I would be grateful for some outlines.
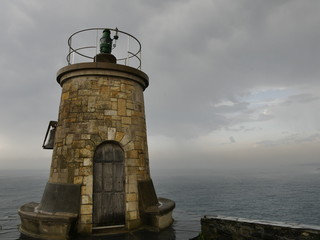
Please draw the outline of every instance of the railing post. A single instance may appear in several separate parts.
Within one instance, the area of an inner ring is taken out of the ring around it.
[[[99,43],[98,32],[98,28],[96,31],[96,45],[95,43],[96,47],[96,51],[95,53],[97,56]]]
[[[127,64],[125,65],[129,65],[130,53],[130,36],[128,36],[127,49],[127,57],[128,61],[127,59]]]

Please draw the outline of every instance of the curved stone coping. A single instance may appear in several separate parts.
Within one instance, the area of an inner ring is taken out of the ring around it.
[[[158,198],[158,202],[160,202],[156,205],[150,206],[145,209],[144,211],[146,214],[163,215],[168,213],[172,211],[175,207],[175,202],[169,199],[163,198]]]
[[[120,77],[128,79],[134,81],[138,83],[142,86],[143,90],[147,88],[149,84],[149,80],[148,75],[143,72],[137,69],[127,66],[118,64],[102,62],[89,62],[85,63],[81,63],[69,65],[62,68],[57,72],[57,82],[62,86],[64,82],[73,77],[78,76],[107,76]]]
[[[37,207],[39,206],[39,203],[31,202],[21,206],[18,212],[21,217],[26,217],[32,219],[36,219],[44,221],[53,221],[70,222],[74,221],[78,216],[78,214],[71,213],[67,212],[54,212],[56,213],[41,212],[37,211]]]
[[[47,214],[37,211],[39,204],[34,202],[30,202],[20,207],[18,211],[21,219],[21,225],[19,226],[19,230],[22,234],[33,238],[40,239],[53,240],[68,239],[73,233],[73,229],[79,214],[65,213],[59,212]]]
[[[149,179],[138,181],[139,201],[140,210],[140,214],[142,218],[143,224],[144,222],[146,228],[151,231],[158,231],[165,228],[170,226],[173,222],[172,213],[175,206],[175,202],[169,199],[163,198],[158,198],[155,191],[152,179]]]

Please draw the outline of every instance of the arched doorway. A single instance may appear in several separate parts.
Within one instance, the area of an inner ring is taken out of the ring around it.
[[[108,141],[99,145],[96,149],[94,156],[93,181],[93,227],[124,225],[125,223],[125,214],[124,171],[124,151],[117,142]]]

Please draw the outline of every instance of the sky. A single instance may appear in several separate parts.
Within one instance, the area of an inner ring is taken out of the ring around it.
[[[152,169],[178,168],[203,169],[233,169],[276,168],[305,165],[320,169],[320,110],[320,45],[320,0],[280,0],[146,0],[2,0],[0,10],[1,35],[0,40],[0,169],[50,169],[52,151],[42,149],[42,144],[49,120],[57,120],[61,89],[55,79],[58,70],[67,65],[66,58],[68,51],[67,40],[72,33],[82,29],[97,27],[117,28],[135,36],[142,43],[142,70],[150,77],[150,85],[145,91],[145,98],[150,164]]]

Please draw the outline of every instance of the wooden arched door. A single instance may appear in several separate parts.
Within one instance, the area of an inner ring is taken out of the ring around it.
[[[117,142],[106,142],[99,145],[96,150],[94,155],[93,184],[93,227],[112,226],[125,224],[125,219],[124,176],[124,151]]]

